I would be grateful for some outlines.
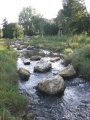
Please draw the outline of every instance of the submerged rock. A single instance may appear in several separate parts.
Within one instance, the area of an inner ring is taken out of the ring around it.
[[[17,48],[17,50],[22,50],[23,48],[23,46],[22,45],[18,45]]]
[[[23,61],[24,65],[30,65],[30,60],[28,59],[24,59]]]
[[[40,60],[42,57],[43,56],[34,55],[36,56],[32,56],[31,59],[31,60],[36,61]]]
[[[27,70],[23,68],[19,68],[18,72],[19,76],[21,79],[21,80],[25,81],[29,79],[30,75],[30,72]]]
[[[27,48],[27,50],[33,50],[34,48],[34,46],[29,45]]]
[[[58,73],[59,75],[65,78],[69,78],[75,76],[76,72],[73,66],[69,64],[68,66],[63,69],[63,70]]]
[[[60,75],[56,75],[51,78],[43,81],[41,81],[38,85],[38,89],[43,92],[50,95],[55,95],[59,93],[63,93],[65,89],[65,84],[63,79]]]
[[[34,119],[32,120],[50,120],[48,118],[40,117],[34,117]]]
[[[38,62],[34,68],[34,72],[41,72],[41,73],[49,71],[52,67],[51,63],[50,62],[41,60],[42,61]]]
[[[55,62],[61,59],[59,58],[61,57],[54,57],[50,59],[51,62]]]

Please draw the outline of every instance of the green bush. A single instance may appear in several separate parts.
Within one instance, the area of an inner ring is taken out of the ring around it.
[[[75,68],[77,72],[85,78],[89,80],[90,80],[90,45],[87,45],[83,47],[84,48],[79,49],[75,52],[74,53],[72,56],[72,62],[71,62]]]
[[[77,42],[73,42],[70,44],[71,48],[75,49],[78,48],[79,44]]]
[[[73,52],[74,51],[70,48],[68,48],[64,50],[64,54],[67,55],[71,55]]]

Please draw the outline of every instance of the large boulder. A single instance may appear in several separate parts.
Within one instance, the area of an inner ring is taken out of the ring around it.
[[[42,57],[43,56],[34,55],[36,56],[32,56],[31,59],[33,61],[37,61],[41,59]]]
[[[68,66],[63,69],[63,70],[58,73],[58,74],[64,78],[68,78],[72,77],[76,75],[76,72],[73,66],[69,64]]]
[[[51,63],[50,62],[41,60],[41,61],[38,62],[34,68],[34,72],[41,72],[41,73],[49,71],[52,67]]]
[[[21,80],[25,81],[29,79],[30,75],[30,72],[27,70],[23,68],[19,68],[18,72],[19,76],[21,79]]]
[[[22,45],[18,45],[17,48],[17,50],[22,50],[23,48],[23,46]]]
[[[63,79],[60,75],[57,75],[53,76],[54,77],[47,79],[49,80],[40,81],[42,82],[38,83],[38,89],[43,92],[47,94],[52,95],[60,94],[64,93],[65,88],[65,84]]]

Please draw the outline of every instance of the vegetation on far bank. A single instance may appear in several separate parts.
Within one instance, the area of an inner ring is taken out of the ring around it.
[[[47,49],[49,49],[59,52],[63,52],[65,49],[70,48],[73,50],[80,48],[85,45],[90,44],[90,37],[86,35],[81,35],[83,34],[79,35],[65,36],[60,37],[58,36],[47,36],[39,37],[41,36],[36,36],[32,38],[31,37],[29,41],[28,39],[28,43],[27,41],[26,44],[30,44],[36,47]]]
[[[20,94],[18,88],[18,79],[17,72],[16,63],[17,53],[12,49],[8,47],[5,41],[1,41],[0,39],[0,119],[3,120],[17,120],[21,119],[19,118],[25,108],[27,104],[27,100],[24,99]]]

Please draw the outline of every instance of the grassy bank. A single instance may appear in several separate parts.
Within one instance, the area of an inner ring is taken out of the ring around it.
[[[71,36],[64,36],[60,37],[56,36],[51,36],[37,37],[32,38],[27,42],[36,47],[47,49],[49,49],[60,52],[64,51],[64,49],[69,48],[73,49],[74,50],[83,46],[83,45],[90,44],[90,37],[89,37],[85,35],[75,35]]]
[[[79,76],[80,76],[90,81],[90,43],[89,45],[85,45],[81,48],[79,48],[79,49],[74,51],[73,54],[67,56],[67,58],[72,65],[73,65],[77,72]]]
[[[0,41],[0,120],[20,120],[19,116],[23,113],[23,109],[24,110],[27,103],[27,101],[19,94],[18,85],[18,80],[16,65],[16,52],[12,49],[7,46],[7,44],[8,42],[1,40]]]

